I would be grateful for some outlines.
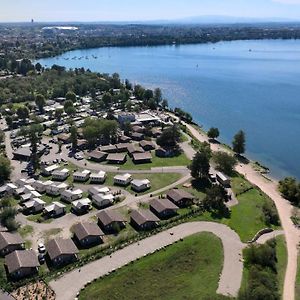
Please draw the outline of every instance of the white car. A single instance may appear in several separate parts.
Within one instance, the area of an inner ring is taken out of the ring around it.
[[[44,244],[43,243],[39,243],[38,245],[38,249],[39,253],[43,253],[46,252],[46,248]]]
[[[75,154],[74,158],[75,156],[75,159],[80,160],[84,159],[83,158],[83,156],[79,154]]]

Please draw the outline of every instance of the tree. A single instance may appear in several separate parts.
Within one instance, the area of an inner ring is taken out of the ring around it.
[[[0,155],[0,184],[2,184],[6,181],[9,180],[11,174],[12,168],[10,162],[11,161],[2,155]]]
[[[38,108],[41,113],[44,111],[44,107],[46,103],[45,98],[43,95],[39,94],[37,94],[35,98],[35,102]]]
[[[216,140],[214,139],[218,138],[220,133],[219,134],[219,129],[214,127],[212,127],[212,129],[211,127],[207,133],[207,136],[211,139]]]
[[[124,134],[128,136],[132,130],[132,126],[130,122],[126,122],[123,124],[123,128]]]
[[[36,71],[40,72],[42,69],[42,65],[40,63],[36,63],[35,67]]]
[[[70,100],[66,100],[64,103],[64,110],[69,116],[75,114],[76,112],[76,110],[72,101]]]
[[[217,152],[216,151],[213,155],[213,160],[216,165],[216,168],[220,171],[230,176],[232,173],[237,162],[236,158],[229,154],[225,152],[221,151]]]
[[[102,100],[107,108],[108,107],[109,107],[112,102],[112,95],[109,93],[105,93],[102,98]]]
[[[154,97],[153,91],[149,89],[148,89],[146,90],[145,91],[143,97],[143,99],[148,100],[149,100]]]
[[[29,116],[29,109],[25,106],[20,106],[19,108],[18,106],[17,112],[18,118],[23,120],[24,122]]]
[[[156,88],[154,91],[154,99],[156,103],[156,107],[157,106],[161,103],[162,99],[162,93],[160,88]]]
[[[240,130],[234,137],[232,144],[233,146],[233,150],[237,155],[241,155],[241,154],[245,153],[245,135],[244,131]]]
[[[171,148],[177,148],[180,140],[180,130],[178,126],[176,125],[174,125],[166,129],[162,132],[161,136],[157,138],[157,144],[162,147]]]
[[[225,189],[222,186],[218,185],[213,185],[212,187],[207,189],[206,192],[206,196],[203,201],[203,206],[207,211],[211,211],[221,215],[227,214],[228,210],[225,204],[225,202],[227,199],[227,193]]]
[[[70,91],[68,91],[65,96],[66,100],[69,100],[73,102],[74,104],[76,101],[76,94],[74,92]]]
[[[164,109],[168,108],[168,100],[167,99],[163,99],[161,103],[161,105],[163,108]]]
[[[6,122],[8,127],[11,128],[13,124],[13,118],[12,117],[8,115],[8,116],[5,117]]]
[[[60,121],[63,113],[63,109],[56,109],[55,112],[55,117],[57,121]]]
[[[291,177],[288,177],[280,181],[279,182],[279,187],[278,185],[279,190],[284,198],[288,200],[296,205],[299,205],[300,203],[300,183],[298,183],[296,179]]]
[[[77,150],[78,141],[77,132],[77,128],[74,126],[72,126],[70,130],[70,135],[71,133],[70,137],[72,146],[73,153],[74,152]]]
[[[191,176],[197,180],[208,177],[210,168],[209,158],[207,154],[207,153],[198,151],[195,155],[189,168],[190,168],[191,172]]]
[[[5,134],[3,130],[0,129],[0,144],[4,142],[5,138]]]

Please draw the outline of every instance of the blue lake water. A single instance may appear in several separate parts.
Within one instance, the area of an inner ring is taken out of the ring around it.
[[[270,167],[273,176],[279,178],[290,175],[300,178],[300,41],[274,41],[266,40],[264,41],[246,41],[224,42],[215,44],[147,47],[104,48],[72,51],[55,58],[50,58],[39,60],[44,65],[60,64],[69,68],[84,67],[94,71],[105,73],[118,72],[123,79],[127,78],[134,83],[140,83],[148,87],[161,87],[171,107],[177,106],[192,113],[194,120],[207,129],[212,126],[220,128],[222,141],[230,144],[233,136],[240,128],[246,132],[247,140],[247,155],[252,159],[257,160]],[[76,57],[85,57],[80,60],[71,58]]]

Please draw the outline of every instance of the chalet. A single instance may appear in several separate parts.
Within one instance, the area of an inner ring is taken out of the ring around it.
[[[87,198],[78,200],[72,202],[72,210],[77,214],[83,214],[88,212],[91,208],[91,200]]]
[[[23,204],[24,208],[24,212],[28,214],[33,214],[37,213],[42,212],[44,208],[46,203],[42,200],[38,198],[33,198],[33,199],[28,201]]]
[[[117,232],[121,229],[125,227],[126,222],[125,218],[120,215],[117,211],[113,210],[102,210],[104,211],[100,211],[97,215],[99,227],[100,226],[104,231],[109,232]]]
[[[131,189],[137,192],[143,192],[151,188],[151,184],[149,180],[147,179],[138,180],[140,179],[135,179],[131,181]]]
[[[55,170],[52,174],[52,180],[63,181],[67,179],[69,177],[70,173],[68,169],[65,168],[61,170]]]
[[[138,125],[134,125],[133,127],[132,125],[132,130],[133,132],[142,133],[144,132],[144,127]]]
[[[69,185],[65,183],[55,184],[57,183],[53,183],[47,186],[46,187],[46,193],[51,196],[58,196],[65,190],[69,187]]]
[[[73,189],[75,190],[69,189],[71,190],[66,190],[61,193],[61,199],[66,202],[69,203],[74,202],[72,201],[78,200],[82,198],[82,190],[78,189]]]
[[[103,152],[110,153],[117,153],[117,149],[115,145],[109,145],[105,146],[101,146],[100,150]]]
[[[74,236],[78,242],[82,247],[87,247],[102,243],[102,237],[104,234],[97,224],[93,223],[92,223],[82,222],[84,223],[79,223],[74,226],[73,229]]]
[[[42,166],[41,169],[42,175],[47,176],[51,176],[53,171],[54,171],[58,169],[59,169],[59,165],[55,165],[57,164],[46,167],[48,166]]]
[[[73,180],[76,181],[81,182],[85,182],[89,180],[91,172],[89,170],[85,170],[81,172],[77,171],[79,172],[74,172],[73,175]]]
[[[77,255],[79,252],[73,241],[70,239],[65,239],[57,238],[59,239],[54,239],[49,241],[46,246],[47,252],[48,255],[53,265],[56,266],[67,265],[65,264],[71,263],[77,260]]]
[[[118,140],[119,140],[120,143],[129,143],[131,140],[131,138],[127,136],[123,135],[121,136],[120,136]]]
[[[152,128],[151,130],[152,136],[156,138],[160,136],[162,134],[162,130],[159,128]]]
[[[166,219],[171,217],[177,214],[177,210],[180,208],[168,199],[156,199],[150,202],[150,210],[155,214],[161,219]]]
[[[49,205],[44,208],[44,212],[45,216],[52,218],[58,217],[64,214],[65,214],[66,210],[66,206],[63,204],[59,202],[54,201],[53,203]]]
[[[107,177],[106,172],[102,171],[97,172],[99,173],[92,173],[90,176],[90,183],[99,183],[101,184],[105,182],[106,178]]]
[[[26,202],[27,201],[31,200],[35,198],[41,198],[42,195],[36,191],[31,191],[31,192],[24,194],[22,194],[20,198],[21,198],[20,201],[22,203]]]
[[[133,153],[132,158],[133,162],[136,164],[140,164],[151,163],[152,159],[152,156],[150,152],[147,152],[143,153]]]
[[[179,189],[171,189],[173,190],[169,190],[167,194],[167,198],[179,207],[184,207],[189,206],[193,203],[194,197],[194,196],[187,192],[183,190]]]
[[[111,194],[96,194],[92,196],[92,201],[94,205],[98,208],[104,208],[109,206],[113,204],[114,200],[114,196]]]
[[[122,153],[113,153],[108,155],[106,160],[107,160],[108,163],[115,164],[124,164],[126,162],[127,156],[126,154]]]
[[[93,151],[89,153],[88,154],[89,159],[96,162],[102,162],[106,160],[108,153],[103,152],[96,150]]]
[[[4,256],[16,250],[20,250],[24,249],[25,243],[24,241],[18,233],[2,232],[0,232],[0,255],[3,256]]]
[[[136,141],[140,141],[144,139],[144,134],[138,132],[134,132],[131,134],[131,138]]]
[[[121,174],[114,176],[114,184],[116,185],[125,186],[129,185],[129,184],[133,179],[131,175],[132,174],[127,173],[125,174]]]
[[[144,150],[145,151],[150,151],[155,149],[155,147],[154,143],[150,141],[143,140],[139,142],[139,144]]]
[[[103,187],[101,188],[99,187],[94,186],[92,187],[88,190],[89,196],[93,197],[92,196],[94,195],[99,194],[106,194],[110,193],[110,189],[107,187]]]
[[[131,212],[130,217],[131,223],[133,226],[134,227],[139,230],[150,230],[156,227],[157,226],[160,219],[149,210],[145,209],[141,210],[135,210]]]
[[[230,179],[229,177],[228,177],[224,174],[220,172],[219,171],[216,175],[216,178],[219,183],[223,186],[226,187],[230,187],[231,184]]]
[[[66,144],[70,143],[70,136],[69,134],[61,133],[63,134],[59,134],[57,137],[57,139],[58,141],[64,143],[62,144]]]
[[[36,181],[32,184],[32,186],[33,188],[40,193],[45,193],[46,191],[47,184],[48,185],[49,185],[53,183],[52,181],[43,182],[43,181],[38,180]]]
[[[17,250],[5,256],[5,265],[8,273],[10,277],[14,280],[16,280],[31,276],[32,276],[38,273],[38,267],[40,266],[36,253],[32,250]]]
[[[128,147],[132,145],[129,143],[120,143],[115,145],[117,149],[117,150],[119,153],[126,152],[128,151]]]
[[[134,153],[143,153],[145,152],[143,148],[134,146],[135,145],[129,145],[128,148],[128,152],[129,156],[131,156],[132,157]]]

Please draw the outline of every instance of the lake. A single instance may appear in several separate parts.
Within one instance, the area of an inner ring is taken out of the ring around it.
[[[139,83],[152,88],[160,86],[171,107],[180,107],[192,113],[194,120],[206,129],[212,126],[218,127],[221,132],[220,141],[231,144],[233,135],[242,128],[246,133],[247,143],[247,155],[252,159],[257,160],[271,168],[271,174],[277,178],[290,175],[300,178],[300,41],[289,40],[263,41],[245,41],[223,42],[215,44],[186,45],[176,46],[105,48],[72,51],[54,58],[41,59],[40,63],[49,66],[56,64],[62,65],[68,68],[84,67],[94,71],[105,73],[118,72],[123,79],[127,78],[134,83]],[[83,57],[80,61],[77,57]]]

